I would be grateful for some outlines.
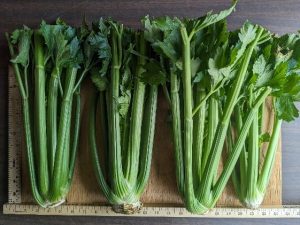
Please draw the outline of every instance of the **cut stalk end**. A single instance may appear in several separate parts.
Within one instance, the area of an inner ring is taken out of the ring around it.
[[[256,209],[259,208],[262,203],[262,202],[264,198],[264,194],[263,194],[259,192],[257,192],[255,196],[249,197],[244,200],[243,205],[248,208],[252,209]]]
[[[58,206],[63,204],[64,202],[65,204],[66,199],[64,198],[57,201],[53,202],[46,202],[46,204],[41,207],[45,208],[54,208]]]
[[[138,201],[137,202],[131,203],[126,203],[115,205],[112,206],[112,208],[116,213],[127,214],[133,214],[139,212],[142,208],[143,205],[142,202]]]

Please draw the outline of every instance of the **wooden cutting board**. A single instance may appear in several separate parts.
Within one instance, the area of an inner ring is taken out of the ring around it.
[[[183,206],[182,201],[178,193],[176,185],[174,158],[171,136],[171,125],[169,122],[169,108],[162,93],[158,98],[158,109],[156,123],[156,129],[151,174],[147,188],[142,197],[142,201],[145,205],[160,206]],[[87,81],[82,87],[82,114],[85,115],[82,119],[80,140],[73,183],[65,204],[80,205],[104,205],[107,203],[98,186],[96,180],[93,170],[89,152],[87,137],[87,100],[91,87]],[[21,154],[20,177],[21,199],[19,203],[26,204],[34,203],[30,190],[26,163],[24,134],[22,125],[23,125],[19,91],[12,71],[10,68],[9,75],[9,148],[16,146]],[[282,204],[281,147],[281,139],[280,141],[271,178],[263,204],[269,206],[277,206]],[[216,206],[232,207],[241,206],[235,195],[231,182],[229,182],[226,188]],[[272,129],[272,120],[273,114],[269,107],[267,107],[268,118],[265,122],[266,129]],[[13,182],[11,182],[9,189],[13,189]]]

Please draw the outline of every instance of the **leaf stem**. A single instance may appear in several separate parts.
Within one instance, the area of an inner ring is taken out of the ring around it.
[[[191,81],[192,83],[191,76],[191,59],[190,44],[189,39],[186,28],[182,25],[180,30],[183,43],[182,48],[183,46],[183,73],[182,77],[183,81],[183,98],[184,120],[184,140],[183,145],[185,150],[184,153],[185,175],[185,190],[184,190],[186,198],[185,199],[187,209],[193,210],[195,198],[194,193],[193,182],[192,159],[192,154],[193,132],[193,126],[192,103],[192,88]]]
[[[110,155],[109,160],[112,190],[118,197],[125,195],[125,181],[122,166],[121,150],[120,127],[120,117],[118,107],[119,90],[120,72],[121,61],[120,58],[122,49],[118,46],[120,46],[119,42],[121,42],[122,34],[118,32],[115,27],[112,31],[112,56],[111,79],[111,83],[109,89],[109,96],[108,98],[110,103],[109,106],[110,110],[109,111],[110,118],[109,127],[109,144],[110,148],[109,153]]]
[[[50,199],[53,201],[60,201],[64,198],[65,190],[62,190],[61,184],[66,183],[65,181],[68,177],[68,171],[62,169],[65,168],[65,164],[69,165],[69,160],[64,161],[64,157],[67,153],[64,151],[70,151],[66,147],[66,142],[68,139],[67,134],[68,136],[68,129],[70,129],[70,120],[72,108],[73,92],[74,85],[76,80],[77,71],[78,69],[74,67],[67,68],[66,77],[65,87],[60,112],[58,134],[57,149],[55,153],[55,157],[52,177]]]
[[[222,172],[217,182],[213,188],[212,195],[213,193],[212,199],[211,206],[215,205],[225,187],[226,184],[235,166],[236,162],[238,159],[241,151],[244,145],[245,140],[248,132],[252,123],[253,119],[257,113],[259,108],[264,102],[266,98],[271,92],[271,88],[266,88],[257,98],[257,99],[248,113],[248,114],[241,129],[238,137],[233,149],[227,159],[226,163]]]
[[[141,156],[140,169],[137,181],[137,186],[136,190],[137,196],[140,196],[143,192],[148,181],[149,176],[150,174],[152,154],[153,148],[153,144],[155,127],[155,123],[157,104],[157,98],[158,90],[157,86],[150,86],[149,95],[148,99],[146,103],[146,108],[144,112],[143,125],[143,129],[141,137],[142,137],[141,144]]]
[[[193,136],[193,153],[192,160],[193,160],[194,188],[195,189],[197,190],[199,184],[202,176],[201,172],[202,160],[203,149],[203,145],[205,130],[206,107],[206,105],[205,101],[202,105],[201,109],[194,115]],[[205,97],[205,90],[201,88],[201,87],[199,83],[197,83],[194,88],[195,103],[201,102]]]
[[[94,169],[95,169],[96,173],[95,173],[99,186],[100,186],[103,193],[107,199],[111,204],[117,204],[121,202],[121,201],[112,191],[109,187],[106,181],[102,171],[98,154],[96,140],[96,113],[97,99],[95,95],[97,94],[93,93],[92,97],[90,99],[90,104],[89,102],[90,107],[89,112],[89,142],[91,151],[91,155]]]
[[[224,112],[218,126],[211,151],[209,156],[209,160],[205,168],[204,174],[206,174],[205,178],[202,183],[202,187],[203,187],[201,195],[201,199],[205,202],[211,201],[210,197],[211,189],[215,173],[216,173],[220,159],[222,150],[226,135],[231,115],[240,93],[241,88],[246,76],[249,63],[254,49],[263,31],[263,29],[259,27],[257,31],[256,38],[247,50],[243,60],[242,64],[235,80],[232,87],[227,100],[226,100]]]
[[[183,160],[182,137],[181,116],[181,112],[179,92],[179,77],[178,75],[174,73],[174,69],[175,65],[174,64],[171,68],[170,76],[171,84],[171,89],[170,93],[171,93],[172,122],[173,142],[175,151],[176,171],[177,184],[179,192],[183,197],[184,189],[184,171]]]
[[[60,73],[59,68],[55,67],[52,72],[50,76],[48,87],[47,108],[47,128],[48,128],[47,132],[48,150],[49,164],[49,168],[51,176],[52,177],[53,170],[55,161],[55,157],[57,145],[57,122],[58,124],[57,117],[57,102],[59,83],[59,79]]]
[[[34,77],[35,79],[34,83],[35,93],[34,97],[35,117],[35,127],[34,131],[35,139],[35,146],[37,154],[36,160],[36,164],[38,167],[38,178],[39,188],[42,196],[46,197],[48,193],[49,189],[49,177],[47,155],[46,120],[45,115],[46,115],[45,88],[46,82],[45,80],[46,78],[44,66],[44,60],[43,41],[41,36],[38,32],[34,32],[34,49],[35,69],[35,73]]]
[[[258,189],[263,193],[265,193],[265,191],[269,182],[271,174],[272,169],[275,161],[276,152],[278,148],[278,142],[280,137],[282,120],[275,116],[274,121],[273,130],[270,142],[268,147],[266,156],[263,165],[258,181]]]
[[[145,58],[138,57],[138,63],[136,72],[136,76],[134,81],[133,100],[131,111],[131,118],[129,138],[127,157],[127,166],[125,172],[125,176],[131,185],[135,185],[138,173],[139,163],[140,150],[141,140],[142,120],[144,108],[145,92],[145,84],[140,81],[140,76],[144,70],[143,67],[146,61]],[[137,38],[139,45],[139,51],[141,55],[146,55],[146,44],[143,33],[139,33]]]

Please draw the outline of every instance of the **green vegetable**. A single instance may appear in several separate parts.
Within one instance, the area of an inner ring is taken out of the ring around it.
[[[265,43],[263,47],[256,50],[252,60],[252,64],[248,69],[248,79],[243,88],[244,92],[242,97],[235,106],[235,112],[232,118],[231,128],[228,132],[228,148],[231,152],[234,138],[233,130],[239,132],[245,121],[246,114],[252,107],[253,103],[263,90],[267,88],[272,90],[268,96],[272,97],[267,105],[267,95],[264,100],[264,104],[260,107],[259,112],[254,117],[247,137],[244,144],[241,154],[232,176],[233,183],[237,194],[241,202],[246,206],[250,208],[255,208],[259,207],[263,200],[270,178],[278,146],[282,121],[291,121],[298,117],[298,111],[293,102],[299,99],[300,83],[298,47],[300,43],[299,36],[292,34],[283,36],[279,38],[276,37]],[[270,134],[264,133],[265,113],[264,113],[266,105],[274,111],[273,128]],[[264,160],[260,159],[263,144],[268,142]]]
[[[191,20],[165,17],[152,20],[147,17],[144,19],[145,33],[146,38],[151,42],[154,50],[163,57],[166,62],[160,70],[165,70],[168,74],[167,79],[171,85],[166,84],[171,95],[171,102],[174,144],[176,160],[176,170],[178,189],[184,200],[187,209],[191,212],[200,214],[204,213],[215,205],[221,194],[229,178],[238,158],[252,121],[265,98],[271,93],[271,88],[264,88],[254,101],[245,118],[245,122],[241,128],[240,134],[235,142],[226,162],[224,168],[219,177],[216,177],[220,159],[231,117],[235,106],[242,94],[241,90],[246,80],[251,58],[257,48],[271,37],[269,33],[261,27],[247,23],[237,32],[229,34],[227,30],[226,23],[223,19],[233,11],[235,4],[231,8],[216,15],[209,14],[205,17]]]
[[[90,44],[99,48],[98,61],[98,65],[92,69],[91,78],[97,89],[97,93],[93,93],[90,104],[89,127],[90,148],[97,179],[103,193],[115,211],[128,214],[136,211],[140,209],[142,205],[140,201],[140,197],[144,190],[147,183],[150,172],[154,134],[157,102],[157,82],[154,74],[143,69],[149,54],[147,44],[142,31],[133,32],[133,30],[126,28],[121,24],[108,20],[101,20],[96,24],[94,24],[93,33]],[[101,134],[101,141],[104,146],[102,155],[99,150],[96,141],[98,132]],[[99,114],[100,129],[100,133],[96,128],[97,120],[97,114]],[[96,107],[100,107],[99,113]]]
[[[80,91],[79,87],[80,83],[78,79],[82,74],[82,69],[80,69],[82,58],[80,47],[80,41],[77,36],[75,29],[67,25],[59,19],[55,25],[50,25],[43,22],[38,30],[32,30],[27,27],[14,31],[10,37],[6,34],[12,59],[11,59],[22,99],[24,127],[25,132],[28,168],[32,192],[33,196],[37,203],[43,207],[51,207],[60,204],[64,201],[70,187],[73,174],[77,148],[79,130],[80,114]]]
[[[11,58],[22,101],[28,168],[33,197],[41,207],[53,207],[64,202],[72,181],[77,150],[80,120],[80,87],[84,78],[89,75],[94,86],[89,97],[88,133],[91,156],[97,180],[103,193],[115,211],[128,214],[138,211],[142,206],[140,198],[145,189],[150,173],[155,126],[158,89],[160,84],[170,105],[172,116],[172,129],[176,166],[177,187],[186,207],[192,213],[202,214],[214,207],[231,176],[237,194],[241,202],[248,207],[255,208],[261,204],[272,172],[282,121],[293,121],[299,114],[294,102],[300,100],[300,34],[292,34],[276,37],[262,27],[246,22],[238,31],[228,32],[226,19],[235,10],[236,0],[231,7],[217,14],[210,12],[204,17],[192,19],[184,19],[165,17],[151,19],[147,16],[143,20],[144,30],[134,31],[115,21],[101,19],[90,28],[84,20],[81,28],[75,29],[58,19],[55,25],[49,25],[43,21],[39,29],[33,30],[25,26],[7,36]],[[273,131],[266,132],[264,126],[266,105],[274,111]],[[225,150],[227,154],[223,169],[218,173],[221,156]],[[260,159],[262,146],[268,144],[264,160]]]

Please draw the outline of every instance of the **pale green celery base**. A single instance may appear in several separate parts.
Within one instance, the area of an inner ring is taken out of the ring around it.
[[[68,193],[69,188],[65,188],[61,189],[63,190],[59,196],[60,197],[58,197],[54,199],[55,198],[50,199],[52,198],[45,199],[46,201],[44,206],[41,207],[46,208],[53,208],[58,206],[66,202],[66,197]]]
[[[198,201],[199,200],[195,199],[192,204],[190,204],[186,203],[185,205],[187,210],[192,213],[194,214],[203,215],[207,213],[208,213],[211,208],[206,206]]]
[[[203,215],[207,214],[211,209],[212,208],[208,208],[203,206],[203,208],[187,208],[188,211],[194,214]]]
[[[116,204],[112,206],[112,208],[116,213],[127,214],[132,214],[137,212],[141,210],[143,205],[138,199],[138,201],[131,203],[126,203]]]
[[[64,197],[63,199],[60,200],[55,202],[51,202],[47,203],[47,205],[43,208],[53,208],[58,206],[62,204],[66,201]]]
[[[111,202],[112,206],[112,208],[116,213],[127,214],[132,214],[137,212],[141,210],[143,205],[141,201],[139,200],[139,196],[133,191],[129,191],[126,196],[124,196],[121,198],[120,198],[118,202]]]
[[[256,196],[247,197],[244,199],[243,204],[246,207],[252,209],[256,209],[260,207],[261,203],[262,203],[264,198],[264,194],[259,191],[257,191],[255,195]]]

